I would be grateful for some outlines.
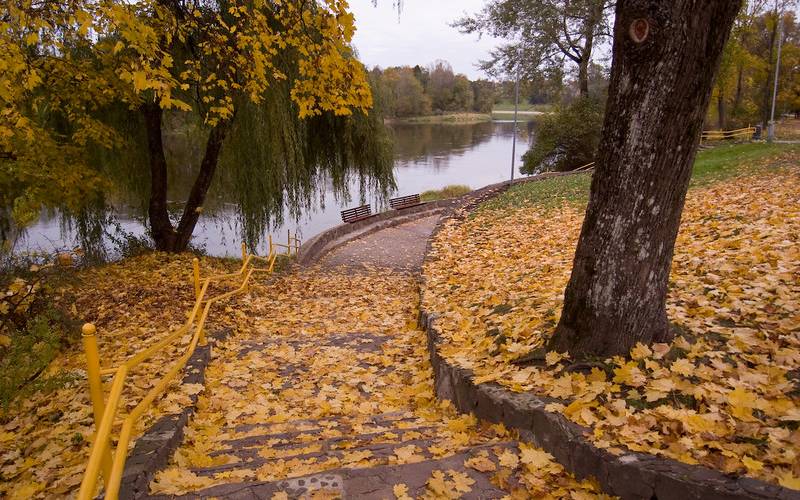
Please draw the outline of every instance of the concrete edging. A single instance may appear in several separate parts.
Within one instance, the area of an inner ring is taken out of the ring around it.
[[[450,212],[458,208],[462,208],[473,203],[478,203],[488,196],[493,196],[506,189],[513,184],[539,180],[547,178],[573,174],[573,171],[564,173],[546,173],[538,176],[526,177],[485,186],[457,198],[426,202],[405,209],[385,211],[358,222],[341,224],[320,233],[301,245],[296,258],[296,263],[305,266],[313,265],[324,255],[353,240],[371,234],[375,232],[405,223],[435,212]]]
[[[515,393],[495,383],[474,384],[472,371],[449,364],[439,353],[438,346],[442,337],[436,325],[438,314],[420,308],[420,325],[426,333],[427,345],[434,374],[435,392],[438,398],[450,400],[459,412],[475,414],[479,418],[517,430],[524,441],[530,442],[548,452],[571,473],[580,479],[594,477],[606,493],[617,495],[624,499],[667,499],[673,500],[702,499],[767,499],[800,500],[800,492],[752,478],[728,476],[719,471],[702,466],[685,464],[675,460],[637,452],[627,452],[617,456],[595,446],[586,436],[592,431],[569,420],[561,414],[545,411],[546,405],[557,400],[528,393]],[[446,221],[453,218],[464,218],[481,201],[499,195],[509,187],[510,182],[486,187],[483,196],[469,200],[440,221],[428,242],[425,263],[436,258],[431,253],[432,243]],[[423,273],[420,292],[422,296],[425,281]],[[526,178],[520,182],[540,180],[536,178]]]
[[[296,260],[298,264],[306,266],[312,265],[326,254],[350,241],[375,232],[384,229],[412,221],[429,213],[445,211],[457,203],[457,199],[447,199],[428,202],[401,210],[392,210],[380,213],[358,222],[341,224],[320,233],[301,245]]]

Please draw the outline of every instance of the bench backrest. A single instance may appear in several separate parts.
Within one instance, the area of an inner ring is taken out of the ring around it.
[[[365,218],[371,216],[371,208],[369,204],[357,207],[344,210],[341,212],[342,220],[349,223],[357,221]]]
[[[420,204],[420,194],[414,194],[406,196],[390,199],[390,208],[395,209],[403,208]]]

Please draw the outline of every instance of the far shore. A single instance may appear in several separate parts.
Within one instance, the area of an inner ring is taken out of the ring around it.
[[[472,113],[452,113],[448,114],[423,116],[418,116],[403,118],[386,118],[384,123],[451,123],[464,124],[488,122],[492,121],[492,117],[490,114]]]

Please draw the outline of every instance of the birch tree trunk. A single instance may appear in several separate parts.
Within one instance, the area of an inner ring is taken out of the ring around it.
[[[738,0],[621,0],[616,3],[612,72],[603,130],[589,202],[565,296],[564,311],[548,348],[569,352],[577,359],[627,354],[637,342],[665,341],[671,337],[665,310],[666,291],[674,247],[692,167],[717,68],[733,22],[742,2]]]

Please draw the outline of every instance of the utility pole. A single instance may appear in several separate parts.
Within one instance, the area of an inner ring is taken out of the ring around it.
[[[519,87],[520,79],[520,70],[521,62],[519,59],[519,51],[518,53],[518,58],[516,70],[515,93],[514,123],[513,131],[512,144],[511,174],[510,178],[513,182],[515,171],[516,149],[517,126],[518,118]]]
[[[778,86],[778,81],[780,64],[783,30],[782,10],[776,21],[778,24],[777,56],[775,66],[773,92],[771,108],[770,120],[768,124],[768,142],[773,142],[775,135],[775,122],[774,117],[775,113],[776,101]]]

